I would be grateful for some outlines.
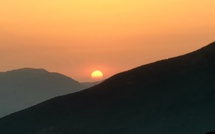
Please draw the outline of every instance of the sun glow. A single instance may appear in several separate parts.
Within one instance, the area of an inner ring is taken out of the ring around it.
[[[108,78],[117,73],[126,71],[141,65],[150,63],[168,57],[178,56],[197,49],[210,42],[214,41],[215,29],[215,22],[214,11],[215,0],[134,0],[136,1],[128,0],[0,0],[0,61],[5,64],[0,66],[0,71],[4,71],[27,67],[48,69],[49,71],[62,73],[81,82],[94,81],[97,77],[91,76],[91,73],[97,69],[104,73],[102,80]]]
[[[92,78],[96,80],[101,80],[103,77],[103,73],[101,71],[97,70],[95,71],[93,71],[91,75]]]

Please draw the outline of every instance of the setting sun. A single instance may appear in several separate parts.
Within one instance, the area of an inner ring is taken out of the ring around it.
[[[101,80],[103,77],[103,73],[101,71],[97,70],[95,71],[93,71],[91,75],[92,78],[97,80]]]

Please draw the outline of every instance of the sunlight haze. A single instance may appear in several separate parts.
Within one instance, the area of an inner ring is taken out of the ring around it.
[[[151,62],[183,54],[200,48],[214,41],[215,30],[215,9],[214,11],[215,1],[211,0],[154,0],[55,0],[0,0],[0,59],[3,63],[0,67],[0,71],[5,71],[25,67],[40,68],[44,68],[50,71],[58,72],[69,76],[79,81],[92,81],[91,72],[95,70],[101,70],[107,78],[117,73]]]

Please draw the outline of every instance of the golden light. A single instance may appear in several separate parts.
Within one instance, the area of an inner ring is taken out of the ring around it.
[[[101,80],[103,77],[103,73],[101,71],[97,70],[95,71],[93,71],[91,75],[92,78],[96,80]]]

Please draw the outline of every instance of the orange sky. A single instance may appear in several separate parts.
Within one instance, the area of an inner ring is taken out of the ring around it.
[[[116,73],[130,69],[137,66],[158,60],[186,53],[192,51],[212,42],[215,38],[215,1],[213,0],[124,0],[0,0],[0,71],[4,71],[14,69],[26,67],[39,68],[44,68],[50,71],[60,72],[73,78],[79,81],[92,81],[90,73],[95,70],[99,70],[103,71],[106,78]]]

